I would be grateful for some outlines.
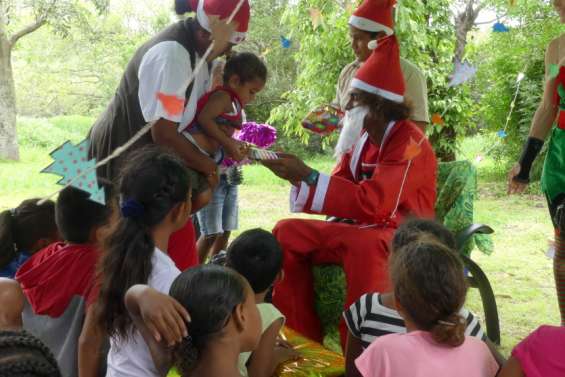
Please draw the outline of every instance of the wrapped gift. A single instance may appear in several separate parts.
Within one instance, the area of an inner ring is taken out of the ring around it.
[[[343,376],[345,372],[345,360],[342,355],[329,350],[318,343],[313,341],[286,327],[282,330],[285,341],[289,342],[300,355],[299,359],[285,363],[279,366],[275,375],[278,377],[334,377]]]
[[[322,136],[327,136],[336,130],[339,126],[340,122],[344,115],[344,113],[336,107],[330,105],[326,105],[310,112],[302,121],[302,126],[306,129]]]

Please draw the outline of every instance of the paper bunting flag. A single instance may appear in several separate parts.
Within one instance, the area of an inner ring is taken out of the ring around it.
[[[185,100],[174,95],[168,95],[161,92],[157,92],[157,97],[163,106],[163,107],[169,116],[176,116],[182,114],[184,109]]]
[[[556,64],[550,64],[548,70],[549,78],[554,79],[559,75],[559,66]]]
[[[493,25],[493,32],[498,33],[502,33],[509,32],[509,28],[505,25],[502,23],[498,22]]]
[[[432,120],[431,118],[432,124],[436,125],[440,125],[440,126],[445,124],[445,123],[441,115],[437,113],[436,113],[432,115]]]
[[[409,144],[406,148],[404,154],[404,161],[408,161],[412,160],[422,153],[422,151],[420,143],[416,142],[413,138],[410,138],[410,140]]]
[[[288,39],[283,36],[280,37],[281,42],[281,46],[286,49],[289,49],[291,47],[292,43],[292,41]]]
[[[460,85],[470,80],[476,75],[477,69],[467,62],[462,63],[457,61],[455,65],[455,72],[451,75],[451,79],[447,87],[452,87]]]
[[[500,130],[497,132],[497,136],[503,139],[507,137],[508,136],[506,131],[504,130]]]
[[[55,150],[50,154],[54,161],[51,165],[41,171],[47,173],[55,174],[62,177],[58,184],[64,186],[69,185],[84,191],[90,194],[90,199],[101,204],[105,205],[105,196],[103,188],[98,186],[96,174],[96,160],[88,160],[88,153],[89,143],[87,139],[75,146],[69,140]]]
[[[315,30],[321,25],[322,21],[322,15],[320,10],[316,8],[312,8],[309,10],[311,19],[314,30]]]

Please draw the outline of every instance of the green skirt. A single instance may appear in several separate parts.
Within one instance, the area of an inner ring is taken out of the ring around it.
[[[543,169],[541,181],[542,190],[550,202],[553,201],[560,194],[565,193],[565,130],[558,127],[554,127],[552,133],[548,148],[548,150]]]

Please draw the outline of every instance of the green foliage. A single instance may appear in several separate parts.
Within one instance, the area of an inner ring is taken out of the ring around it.
[[[516,98],[516,104],[508,121],[507,132],[508,136],[503,140],[497,139],[490,150],[493,157],[499,161],[510,163],[518,158],[524,141],[530,128],[533,116],[543,94],[545,50],[551,40],[558,36],[563,29],[549,4],[536,1],[523,1],[518,9],[513,9],[511,15],[517,24],[507,33],[491,33],[487,39],[479,41],[470,52],[474,60],[481,62],[473,89],[478,98],[478,110],[474,118],[481,128],[493,133],[505,128],[511,105],[517,89],[517,76],[521,71],[525,75]],[[539,158],[534,168],[534,177],[539,177],[543,158]]]
[[[348,32],[348,21],[350,13],[344,3],[319,0],[303,0],[288,8],[284,20],[291,31],[289,35],[296,46],[293,53],[298,69],[298,75],[293,89],[284,94],[285,103],[272,110],[271,121],[281,125],[284,131],[306,142],[311,135],[301,128],[300,121],[307,112],[318,105],[331,102],[334,97],[337,79],[342,68],[354,59],[353,53],[349,45]],[[437,150],[453,154],[457,146],[453,142],[455,135],[462,134],[469,126],[468,119],[472,110],[468,90],[463,87],[447,89],[448,76],[453,72],[454,29],[451,19],[450,0],[431,0],[424,2],[402,2],[399,6],[396,29],[401,43],[402,55],[418,65],[428,79],[429,103],[431,112],[443,113],[447,126],[440,128],[430,127],[431,136]],[[324,25],[314,30],[309,14],[309,8],[319,8],[324,16]],[[330,137],[323,142],[332,141]]]
[[[281,126],[285,133],[306,142],[310,136],[301,127],[300,122],[309,110],[322,104],[331,102],[335,96],[337,79],[342,68],[354,59],[353,53],[349,45],[348,36],[348,23],[349,14],[343,2],[339,1],[311,0],[303,0],[289,6],[283,19],[286,35],[293,43],[292,47],[287,52],[292,55],[297,67],[298,74],[292,89],[283,94],[284,103],[274,109],[271,113],[270,121]],[[320,10],[323,16],[323,23],[315,30],[313,26],[309,11],[312,7]]]
[[[68,140],[76,143],[81,141],[86,138],[87,133],[94,121],[92,118],[81,116],[59,116],[50,119],[42,118],[19,117],[17,123],[17,127],[19,138],[19,145],[24,148],[38,148],[53,149],[59,146]]]

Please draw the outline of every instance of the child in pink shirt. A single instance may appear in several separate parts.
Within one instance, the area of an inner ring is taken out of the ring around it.
[[[499,377],[556,377],[565,376],[565,359],[564,355],[565,345],[565,327],[541,326],[513,349],[512,356],[501,370]]]
[[[357,368],[363,377],[450,377],[454,376],[477,377],[494,377],[498,371],[498,365],[486,345],[479,339],[465,336],[465,323],[459,312],[464,303],[467,289],[462,263],[454,252],[434,239],[424,236],[410,243],[391,255],[390,268],[396,307],[406,324],[408,334],[393,334],[380,337],[370,345],[356,361]]]

